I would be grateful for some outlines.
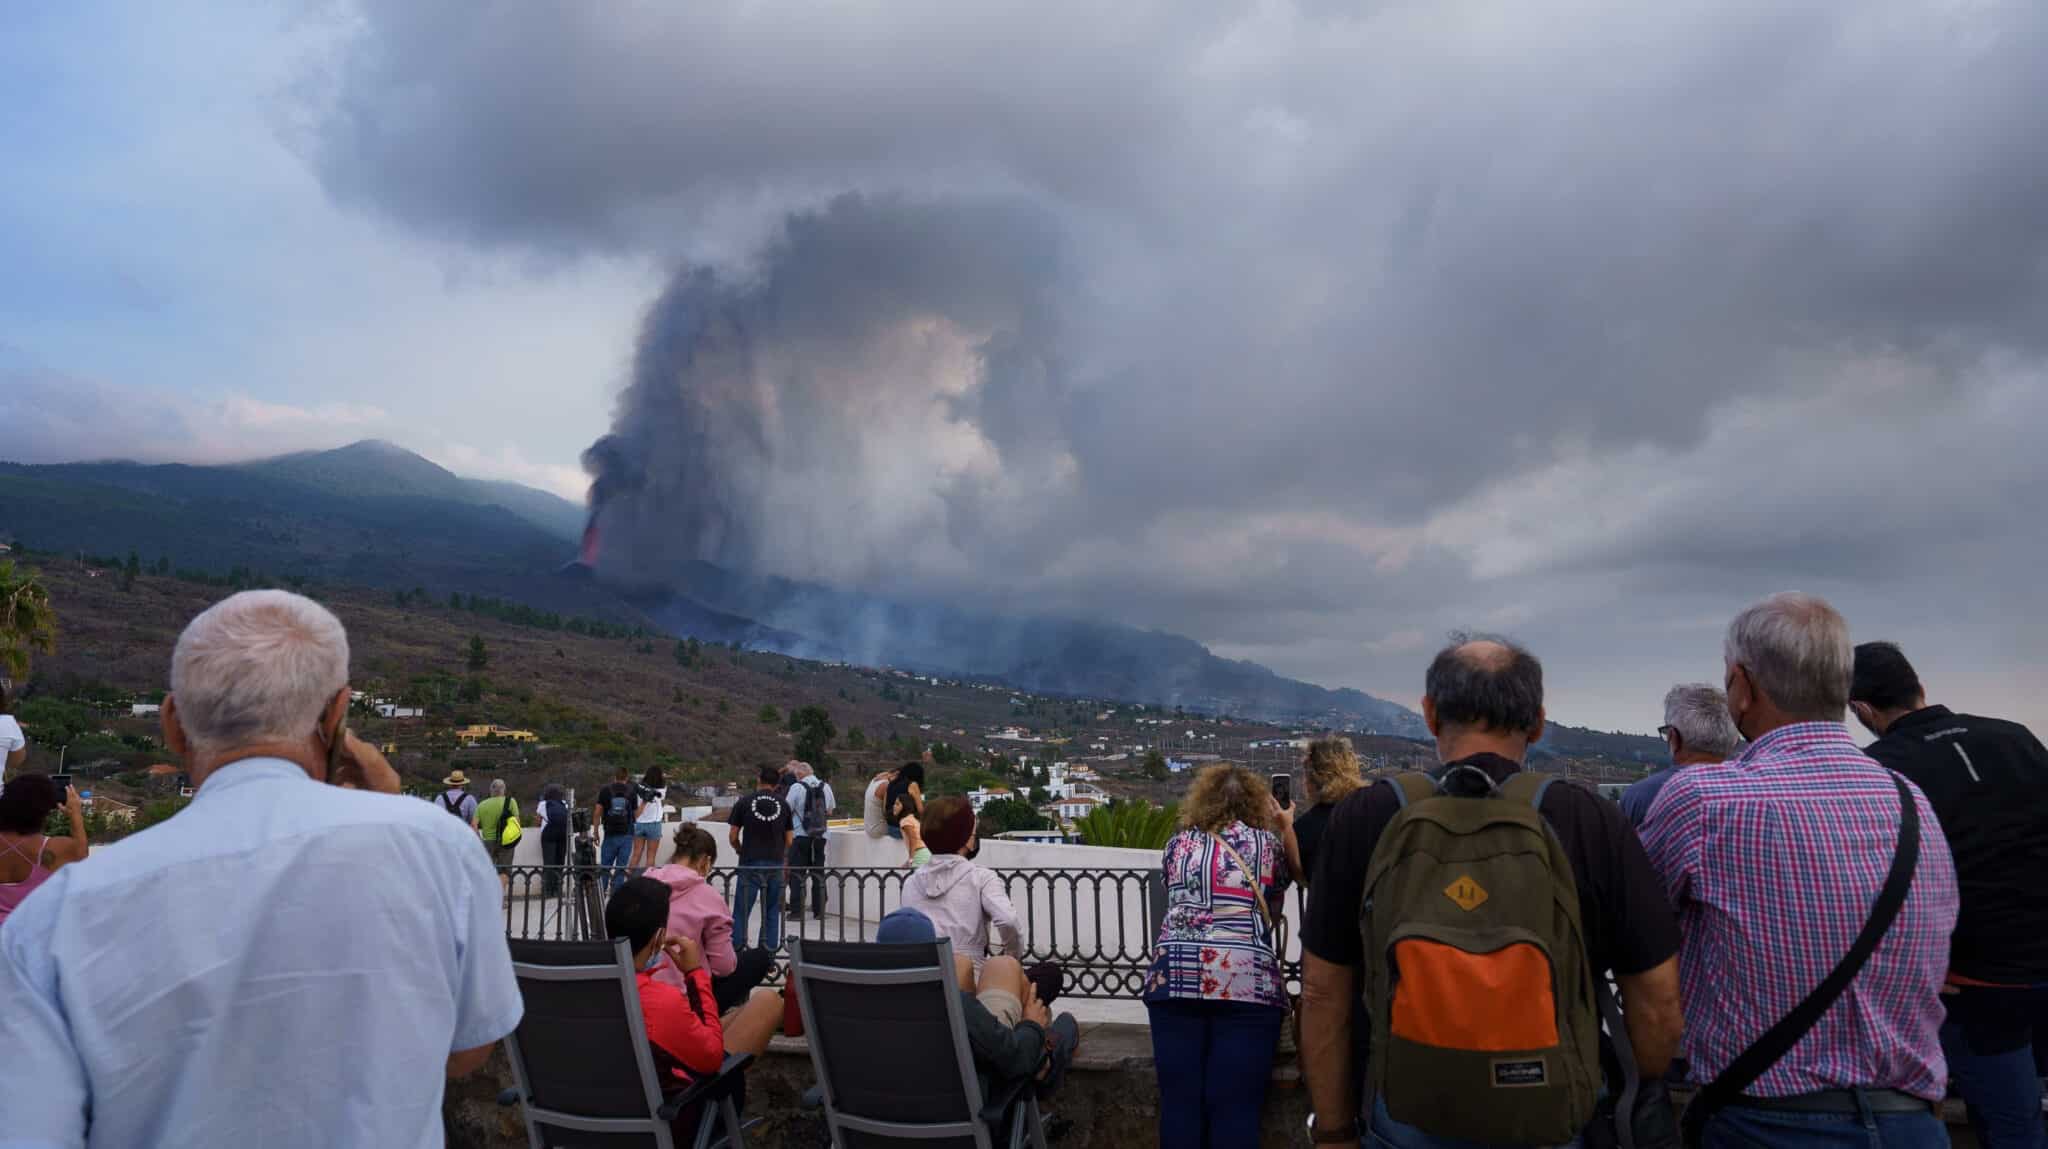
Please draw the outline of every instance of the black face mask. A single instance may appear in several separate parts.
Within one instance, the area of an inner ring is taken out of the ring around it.
[[[979,843],[977,839],[969,849],[965,850],[961,855],[964,858],[971,861],[978,855],[979,849]]]

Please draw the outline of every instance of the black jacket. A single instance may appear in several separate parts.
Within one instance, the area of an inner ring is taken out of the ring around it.
[[[1952,940],[1951,971],[1964,977],[2001,984],[2048,983],[2048,749],[2023,726],[2011,722],[1954,713],[1943,706],[1930,706],[1902,717],[1866,752],[1919,785],[1936,813],[1953,855],[1961,893],[1961,914]]]

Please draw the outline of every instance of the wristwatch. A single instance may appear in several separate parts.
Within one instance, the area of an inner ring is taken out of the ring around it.
[[[1310,1122],[1310,1139],[1313,1144],[1352,1144],[1359,1140],[1358,1124],[1355,1120],[1325,1129],[1312,1115]]]

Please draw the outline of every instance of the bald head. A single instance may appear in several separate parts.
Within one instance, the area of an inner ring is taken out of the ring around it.
[[[1499,636],[1458,634],[1433,660],[1426,675],[1425,703],[1440,728],[1534,736],[1543,724],[1543,691],[1541,663],[1522,646]]]

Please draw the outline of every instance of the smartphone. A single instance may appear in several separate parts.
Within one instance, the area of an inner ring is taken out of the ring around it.
[[[1271,776],[1270,783],[1270,790],[1275,801],[1284,809],[1293,805],[1291,789],[1291,776],[1286,773],[1278,773]]]
[[[73,776],[69,774],[57,774],[52,776],[51,780],[56,787],[60,796],[64,795],[73,782]]]
[[[335,735],[328,748],[326,764],[326,779],[328,783],[338,785],[343,781],[336,774],[343,758],[343,751],[347,740],[348,728],[345,722],[336,728]]]

